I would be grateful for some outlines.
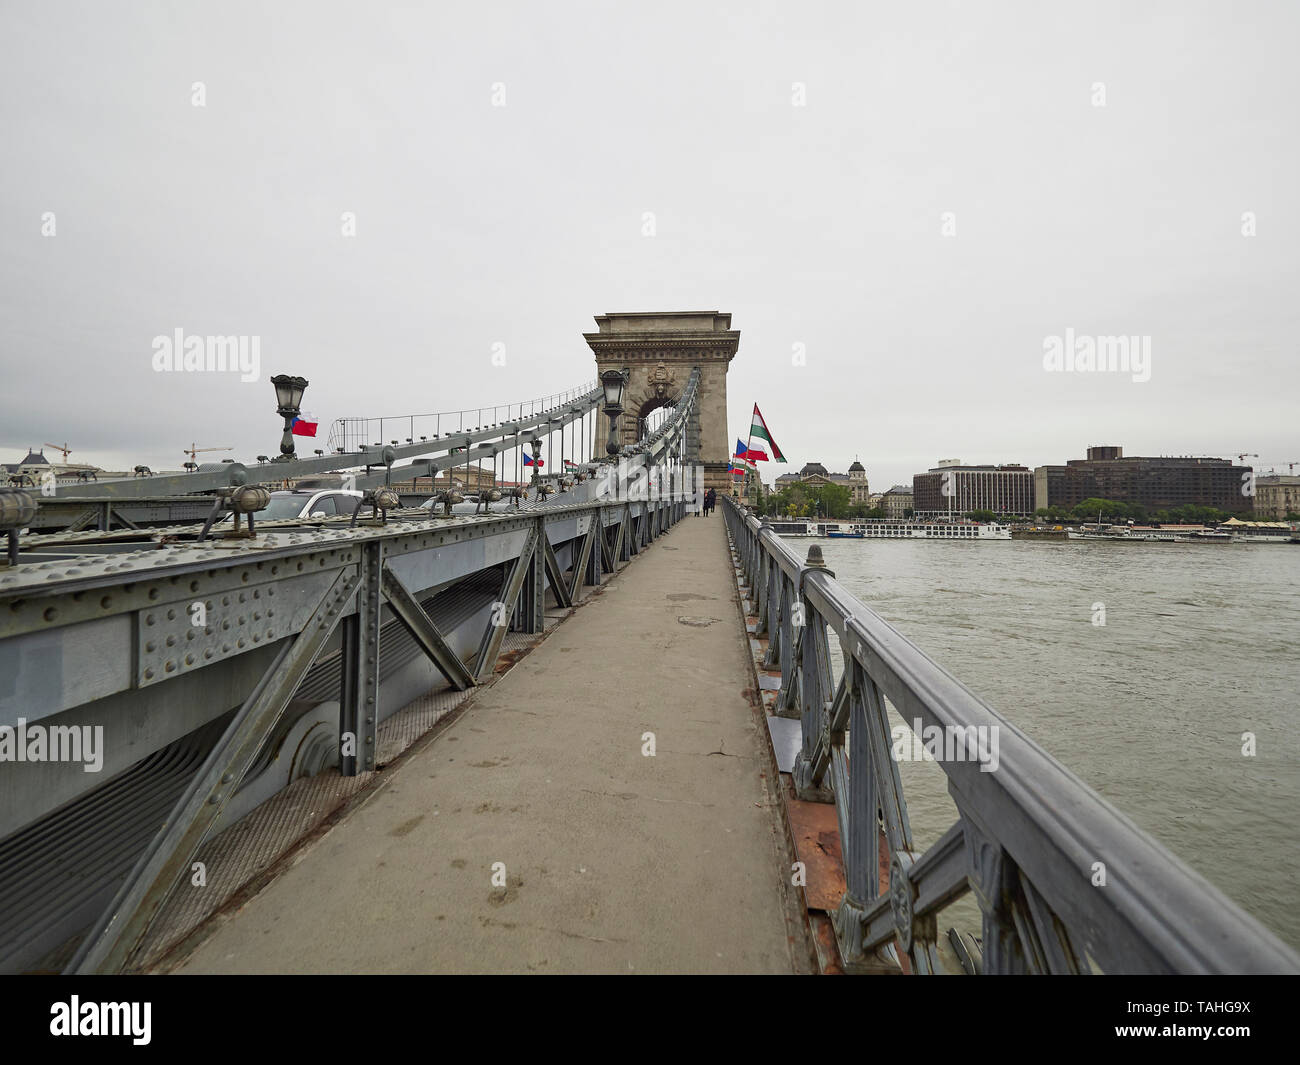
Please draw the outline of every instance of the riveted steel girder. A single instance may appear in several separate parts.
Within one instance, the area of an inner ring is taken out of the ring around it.
[[[340,572],[318,605],[308,625],[294,640],[285,642],[272,665],[256,687],[119,890],[114,899],[83,942],[67,969],[75,973],[108,973],[121,971],[129,965],[133,952],[208,831],[235,790],[341,616],[342,608],[361,580],[357,572]]]

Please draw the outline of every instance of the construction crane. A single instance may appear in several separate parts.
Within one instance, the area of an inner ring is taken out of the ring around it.
[[[228,451],[233,450],[233,447],[216,447],[198,448],[192,441],[191,448],[187,449],[183,449],[183,453],[188,454],[191,462],[196,462],[196,455],[201,452],[222,451]]]
[[[1247,457],[1252,457],[1256,458],[1261,457],[1256,453],[1236,453],[1240,463],[1244,463],[1244,459]]]
[[[71,452],[71,449],[67,447],[66,442],[62,446],[44,442],[43,447],[48,447],[54,450],[60,451],[63,455],[63,460],[66,464],[68,456]]]

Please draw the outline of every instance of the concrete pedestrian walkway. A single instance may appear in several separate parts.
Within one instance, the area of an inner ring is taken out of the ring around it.
[[[797,904],[786,891],[791,868],[760,713],[750,705],[753,680],[721,514],[687,518],[651,545],[498,682],[477,694],[466,712],[388,771],[385,783],[200,945],[178,971],[234,973],[433,972],[805,972],[809,953]]]

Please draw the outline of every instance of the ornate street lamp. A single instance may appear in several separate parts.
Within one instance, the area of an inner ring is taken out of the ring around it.
[[[280,448],[281,454],[274,461],[291,461],[297,458],[295,451],[292,432],[292,422],[299,415],[302,395],[309,382],[301,376],[277,375],[270,379],[276,393],[278,407],[276,412],[284,418],[284,428]]]
[[[612,457],[617,455],[620,449],[617,437],[617,420],[623,412],[622,400],[624,388],[631,376],[626,368],[619,370],[612,369],[602,372],[601,381],[605,396],[604,413],[610,418],[610,430],[605,452]]]
[[[539,479],[539,467],[538,463],[541,454],[542,442],[536,435],[529,442],[533,458],[533,475],[532,479],[535,484]]]

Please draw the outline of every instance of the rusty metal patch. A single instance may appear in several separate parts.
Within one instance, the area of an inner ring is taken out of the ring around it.
[[[786,811],[798,860],[805,864],[806,883],[802,888],[806,909],[832,912],[838,907],[846,889],[837,816],[834,804],[806,802],[795,800],[787,803]]]

